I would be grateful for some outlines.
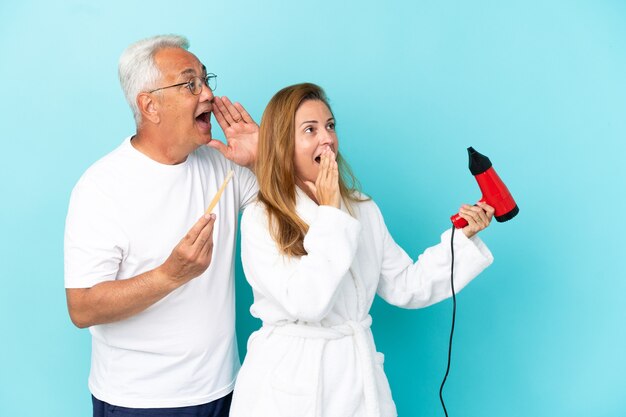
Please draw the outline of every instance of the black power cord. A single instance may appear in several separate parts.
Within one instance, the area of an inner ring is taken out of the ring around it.
[[[451,236],[451,274],[450,281],[452,294],[453,304],[452,321],[449,342],[448,358],[446,372],[440,387],[439,394],[442,406],[446,417],[448,417],[447,409],[446,408],[443,397],[443,389],[449,373],[451,360],[452,343],[454,330],[455,326],[456,308],[456,297],[453,278],[454,274],[454,246],[453,248],[455,229],[456,229],[453,225]]]

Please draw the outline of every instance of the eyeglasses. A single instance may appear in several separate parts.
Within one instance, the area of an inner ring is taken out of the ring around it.
[[[201,93],[203,84],[207,86],[211,91],[215,91],[217,86],[216,79],[217,75],[209,72],[206,76],[202,77],[197,76],[190,79],[189,81],[168,86],[159,88],[149,91],[151,93],[161,90],[169,88],[181,86],[185,85],[190,91],[194,95],[198,95]]]

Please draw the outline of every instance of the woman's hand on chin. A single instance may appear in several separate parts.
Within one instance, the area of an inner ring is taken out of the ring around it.
[[[321,155],[320,168],[315,183],[308,181],[304,181],[304,183],[312,194],[316,196],[317,203],[320,205],[328,205],[336,208],[340,208],[341,195],[338,182],[339,176],[338,167],[334,152],[327,148]]]

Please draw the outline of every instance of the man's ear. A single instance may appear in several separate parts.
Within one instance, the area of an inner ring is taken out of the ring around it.
[[[148,93],[140,93],[137,97],[137,104],[142,116],[142,120],[151,122],[155,124],[159,124],[160,120],[158,109],[159,108],[158,103],[154,98],[152,94]]]

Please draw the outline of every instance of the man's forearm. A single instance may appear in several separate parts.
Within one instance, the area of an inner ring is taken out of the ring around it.
[[[78,328],[84,328],[99,324],[109,323],[125,319],[141,312],[166,296],[180,285],[161,272],[159,267],[132,278],[120,280],[102,282],[90,288],[66,288],[66,293],[69,313],[72,321]]]
[[[212,237],[215,215],[205,214],[196,222],[185,236],[178,244],[164,263],[155,269],[127,279],[102,282],[90,288],[67,288],[66,293],[69,313],[73,323],[80,328],[123,320],[141,312],[163,298],[177,288],[206,271],[212,258],[213,241]]]

